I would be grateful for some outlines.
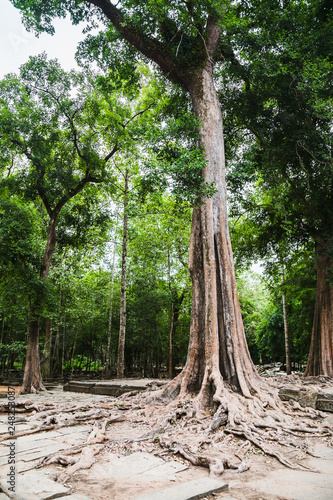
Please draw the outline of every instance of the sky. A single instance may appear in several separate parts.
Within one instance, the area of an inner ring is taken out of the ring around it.
[[[55,35],[41,34],[38,38],[33,34],[26,31],[21,20],[21,15],[18,9],[14,8],[9,0],[0,0],[0,79],[10,72],[17,73],[21,65],[28,61],[30,55],[37,55],[44,51],[47,53],[49,58],[57,58],[65,70],[69,70],[77,67],[74,57],[78,42],[84,38],[82,31],[83,25],[75,26],[72,25],[70,19],[58,19],[53,22],[56,30]]]

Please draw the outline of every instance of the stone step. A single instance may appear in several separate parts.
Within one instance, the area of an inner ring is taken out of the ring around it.
[[[198,499],[215,492],[220,492],[225,490],[228,488],[228,484],[212,478],[205,477],[171,487],[166,489],[143,495],[134,498],[134,500],[193,500]]]
[[[115,380],[95,381],[70,381],[63,386],[63,391],[87,393],[101,395],[105,395],[117,397],[127,392],[136,391],[144,391],[150,383],[162,384],[161,380],[149,379],[119,379]]]

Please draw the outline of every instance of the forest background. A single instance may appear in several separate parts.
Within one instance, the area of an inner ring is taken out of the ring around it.
[[[5,77],[1,83],[1,192],[0,259],[1,371],[4,376],[24,368],[29,327],[35,316],[40,317],[40,348],[44,378],[69,375],[82,370],[110,376],[116,375],[119,332],[125,332],[124,367],[125,375],[156,376],[174,374],[186,361],[191,312],[191,280],[187,269],[192,207],[200,206],[202,197],[213,195],[214,186],[203,183],[200,173],[205,162],[198,142],[198,128],[185,91],[164,80],[154,67],[131,56],[127,45],[114,45],[111,37],[89,35],[78,48],[79,72],[67,72],[44,54],[30,59],[17,74]],[[265,16],[271,2],[259,2],[261,8],[254,12],[257,2],[249,2],[247,22],[230,17],[225,37],[231,42],[214,73],[224,119],[231,238],[235,259],[239,297],[248,345],[254,363],[285,362],[285,330],[289,330],[291,363],[301,372],[308,359],[315,308],[317,265],[315,246],[317,235],[329,242],[328,255],[331,260],[332,182],[331,127],[332,123],[331,46],[330,31],[332,12],[328,2],[290,3],[299,8],[292,18],[274,3],[276,16]],[[54,221],[54,246],[46,276],[42,274],[46,246],[51,244],[50,221]],[[261,36],[247,24],[256,15],[262,23]],[[182,51],[187,36],[181,34],[173,40]],[[262,266],[259,275],[249,269],[258,258]]]

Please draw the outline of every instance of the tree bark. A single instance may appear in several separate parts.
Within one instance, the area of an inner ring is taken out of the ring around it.
[[[202,206],[194,209],[193,213],[189,260],[189,268],[193,285],[190,339],[187,361],[183,371],[179,376],[181,380],[180,394],[196,391],[203,404],[211,403],[212,398],[216,401],[220,401],[223,394],[223,378],[236,391],[249,398],[259,392],[257,385],[258,376],[250,356],[246,341],[237,293],[233,258],[228,227],[222,114],[213,80],[212,67],[209,61],[205,68],[197,72],[188,84],[194,111],[200,123],[200,133],[201,144],[204,149],[207,163],[203,173],[206,182],[214,182],[217,191],[211,199],[205,199]]]
[[[46,318],[45,327],[45,337],[43,357],[41,367],[42,376],[45,380],[46,379],[50,378],[51,372],[51,342],[52,338],[51,335],[52,323],[52,319],[48,317]]]
[[[45,390],[42,379],[40,366],[39,345],[39,338],[40,308],[41,304],[39,299],[32,305],[31,316],[29,327],[29,334],[27,356],[22,385],[20,393],[33,393],[39,390]],[[46,281],[48,276],[52,257],[55,249],[57,239],[56,230],[56,218],[50,217],[48,232],[47,243],[43,258],[40,274],[40,279]]]
[[[170,250],[168,247],[168,282],[169,286],[170,304],[171,304],[170,311],[170,324],[168,340],[168,376],[171,380],[173,376],[173,341],[174,319],[174,309],[172,292],[171,281],[171,269],[170,254]]]
[[[170,324],[168,342],[168,376],[171,380],[173,376],[173,341],[174,321],[174,308],[172,300],[172,296],[171,298],[171,303],[170,320]]]
[[[291,375],[291,368],[290,347],[290,343],[289,330],[287,310],[286,292],[284,288],[285,279],[284,268],[283,263],[281,266],[281,276],[282,292],[283,314],[284,323],[285,343],[286,365],[286,371],[287,375]]]
[[[333,290],[332,285],[333,279],[332,240],[324,242],[317,238],[315,242],[316,248],[317,272],[317,278],[315,307],[311,342],[308,360],[304,376],[312,376],[323,375],[333,377]]]
[[[105,370],[102,374],[102,379],[110,377],[110,372],[111,368],[110,363],[110,355],[111,337],[112,329],[111,331],[112,323],[113,298],[114,286],[114,275],[115,263],[116,247],[116,243],[114,243],[112,262],[111,277],[111,288],[109,308],[108,325],[107,347],[106,351],[105,360]]]
[[[6,317],[4,312],[3,315],[1,325],[1,334],[0,343],[3,344],[4,342],[4,334],[5,328],[4,330],[5,323],[5,319]]]
[[[127,236],[128,216],[127,212],[128,200],[128,179],[129,175],[127,169],[125,175],[124,200],[123,229],[122,256],[122,264],[121,287],[121,297],[120,318],[119,339],[118,344],[117,367],[117,378],[123,378],[125,371],[125,347],[126,325],[126,282],[127,260]]]

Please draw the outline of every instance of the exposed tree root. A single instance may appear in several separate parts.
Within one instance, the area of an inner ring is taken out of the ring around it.
[[[115,453],[126,453],[132,451],[145,451],[162,455],[170,452],[181,456],[194,465],[206,467],[215,475],[231,468],[241,472],[249,467],[249,457],[260,453],[256,449],[273,457],[286,467],[301,470],[312,470],[298,462],[307,455],[315,456],[311,451],[311,438],[330,440],[333,434],[332,429],[321,424],[324,414],[312,409],[304,408],[292,401],[282,402],[278,396],[278,388],[264,380],[257,381],[257,392],[247,399],[217,377],[205,382],[205,393],[197,396],[181,390],[181,376],[177,378],[161,387],[155,386],[143,393],[124,395],[120,398],[110,398],[100,401],[78,404],[34,403],[30,400],[18,401],[18,407],[27,414],[23,421],[36,425],[36,429],[15,433],[16,437],[77,424],[92,424],[92,429],[86,443],[51,455],[40,462],[39,466],[58,463],[68,468],[56,477],[59,482],[67,482],[74,472],[90,467],[94,463],[96,455],[105,447]],[[145,433],[139,438],[110,440],[106,432],[108,423],[125,421],[126,425],[143,426]],[[6,406],[1,404],[0,411],[6,411]],[[2,440],[11,436],[5,435]],[[84,451],[88,448],[94,451]],[[232,457],[237,457],[236,463]]]
[[[225,432],[241,438],[245,438],[247,443],[251,443],[266,454],[272,456],[285,466],[293,469],[310,470],[305,466],[290,460],[278,449],[293,446],[301,453],[313,454],[304,447],[305,436],[310,437],[329,437],[333,435],[332,429],[321,425],[321,420],[326,415],[311,408],[303,408],[294,402],[283,403],[278,396],[278,389],[265,380],[259,378],[256,382],[255,391],[251,397],[247,398],[235,391],[216,374],[209,380],[203,380],[201,391],[198,395],[191,398],[189,394],[183,391],[182,384],[182,373],[174,380],[160,388],[138,395],[131,400],[133,404],[146,404],[155,406],[155,414],[165,415],[166,407],[170,414],[166,418],[167,422],[175,424],[181,420],[188,421],[195,418],[197,424],[203,423],[209,414],[209,408],[215,408],[215,413],[208,419],[210,424],[204,426],[206,435],[212,434],[221,429]],[[199,465],[223,469],[228,466],[229,461],[219,458],[218,465],[215,458],[208,455],[197,455],[186,446],[163,438],[159,438],[160,445],[178,453],[195,465]],[[299,440],[299,444],[291,443],[287,436],[293,436]],[[274,442],[274,449],[268,446],[266,442]],[[162,403],[163,407],[157,406]],[[186,395],[186,399],[181,398]]]
[[[232,429],[226,429],[225,431],[233,434],[233,435],[245,437],[248,441],[253,443],[257,447],[262,450],[266,454],[275,457],[280,463],[292,469],[301,470],[311,470],[315,472],[314,470],[307,467],[303,465],[295,464],[291,462],[281,455],[278,451],[272,450],[262,443],[258,438],[254,437],[252,433],[248,431],[244,430]]]
[[[226,468],[229,469],[235,469],[239,472],[243,472],[248,470],[249,466],[245,462],[241,462],[241,464],[236,465],[225,458],[213,457],[208,454],[197,454],[187,445],[176,442],[166,438],[159,438],[159,443],[161,447],[167,449],[174,454],[179,454],[191,463],[196,466],[200,466],[204,467],[209,468],[211,474],[218,475],[222,474]]]
[[[80,423],[96,425],[96,421],[104,418],[105,422],[103,432],[105,432],[105,428],[108,423],[123,421],[125,418],[123,413],[115,413],[114,410],[118,410],[117,406],[102,402],[90,404],[80,404],[62,406],[52,403],[44,405],[34,405],[30,400],[20,402],[20,407],[25,410],[34,412],[25,418],[25,423],[36,423],[36,428],[14,433],[16,438],[45,431],[54,430],[64,427],[66,427]],[[1,442],[11,437],[10,434],[4,434],[0,440]],[[51,410],[46,409],[51,406]]]
[[[37,464],[36,468],[55,463],[68,466],[63,472],[57,474],[53,474],[51,478],[58,482],[63,483],[68,481],[74,472],[84,469],[90,468],[96,461],[95,456],[105,447],[104,443],[110,439],[106,435],[106,428],[108,424],[117,421],[123,420],[123,417],[116,416],[117,418],[113,417],[107,418],[101,422],[95,422],[92,430],[89,435],[87,442],[78,446],[74,446],[69,449],[59,452],[54,453],[44,458]]]
[[[52,475],[52,479],[53,479],[62,484],[66,483],[71,477],[75,472],[85,469],[89,469],[96,461],[95,455],[97,455],[105,446],[101,444],[96,444],[96,445],[85,447],[79,455],[74,456],[68,461],[69,465],[62,473]]]

